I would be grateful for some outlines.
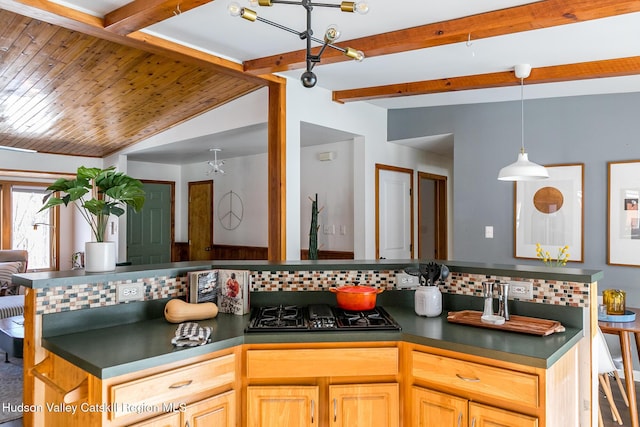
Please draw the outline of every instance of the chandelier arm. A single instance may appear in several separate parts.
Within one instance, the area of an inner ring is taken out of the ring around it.
[[[341,6],[341,4],[335,4],[321,3],[317,3],[311,2],[312,7],[313,6],[324,7],[336,8],[340,8]]]
[[[290,28],[283,25],[258,16],[256,20],[267,24],[272,26],[278,28],[296,35],[300,37],[300,38],[304,38],[304,36],[305,32],[300,32],[296,30]]]
[[[271,0],[271,3],[278,4],[285,4],[298,5],[302,5],[302,2],[300,1],[281,0],[280,0]]]

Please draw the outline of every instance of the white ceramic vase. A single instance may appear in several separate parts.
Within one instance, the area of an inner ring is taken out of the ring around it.
[[[85,272],[105,272],[114,271],[116,267],[115,248],[115,242],[85,242]]]

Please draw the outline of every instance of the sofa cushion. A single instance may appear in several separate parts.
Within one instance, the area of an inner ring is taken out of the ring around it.
[[[18,287],[12,284],[12,275],[15,274],[21,273],[23,268],[23,262],[17,261],[15,262],[6,262],[0,263],[0,287],[3,291],[4,295],[11,295],[18,294]]]

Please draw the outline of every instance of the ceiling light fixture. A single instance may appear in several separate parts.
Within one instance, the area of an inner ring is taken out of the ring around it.
[[[217,158],[217,153],[222,151],[221,149],[217,148],[212,148],[208,150],[214,153],[214,160],[212,161],[207,161],[207,165],[211,166],[210,167],[206,174],[208,175],[215,174],[221,174],[221,175],[225,173],[221,168],[221,166],[225,164],[225,160],[220,160],[220,162]]]
[[[525,150],[524,143],[524,79],[530,76],[531,66],[528,64],[519,64],[514,67],[516,77],[520,78],[521,84],[521,149],[517,161],[501,169],[498,176],[498,180],[509,181],[530,181],[550,178],[546,168],[538,164],[532,162],[528,160],[528,155]]]
[[[303,86],[307,88],[314,87],[317,81],[317,77],[312,71],[315,65],[320,62],[321,57],[327,47],[330,47],[341,52],[346,56],[360,62],[364,59],[364,52],[349,47],[345,48],[338,47],[333,44],[340,36],[340,32],[336,25],[330,25],[325,32],[323,40],[313,37],[313,32],[311,26],[311,13],[314,6],[322,7],[339,8],[343,12],[357,12],[361,14],[366,14],[369,9],[367,3],[363,2],[359,2],[343,1],[339,4],[315,3],[310,0],[293,1],[287,0],[250,0],[251,6],[271,6],[275,3],[286,4],[300,5],[304,7],[306,11],[306,30],[300,32],[285,26],[258,16],[254,10],[242,7],[236,2],[231,3],[228,7],[229,13],[233,16],[239,16],[251,22],[259,21],[291,33],[298,35],[302,40],[306,40],[306,71],[302,74],[301,79]],[[311,53],[311,42],[313,41],[322,45],[317,55]]]

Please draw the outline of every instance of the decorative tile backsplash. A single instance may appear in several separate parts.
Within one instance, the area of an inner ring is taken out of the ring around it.
[[[176,277],[158,277],[121,281],[109,281],[104,283],[54,287],[37,289],[37,314],[44,314],[105,306],[118,304],[116,297],[116,285],[123,283],[142,283],[145,290],[145,300],[150,300],[184,296],[188,285],[188,275]],[[334,286],[359,284],[389,290],[394,289],[398,271],[347,270],[343,271],[251,271],[251,292],[286,291],[322,291]],[[463,273],[451,273],[450,277],[439,286],[443,292],[481,297],[482,281],[532,281],[534,298],[530,302],[578,307],[589,307],[589,283],[569,282],[483,275]]]

